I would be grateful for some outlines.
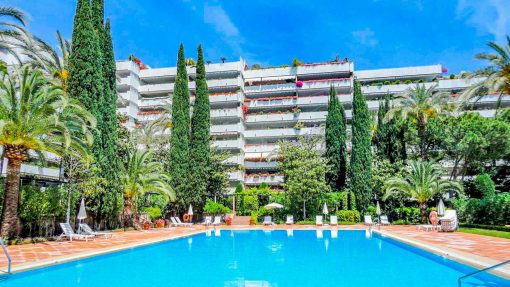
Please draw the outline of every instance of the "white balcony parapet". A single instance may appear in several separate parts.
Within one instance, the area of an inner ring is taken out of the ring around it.
[[[243,131],[243,127],[242,123],[236,123],[238,124],[222,125],[215,125],[211,126],[211,134],[215,135],[224,134],[240,133]]]
[[[434,77],[442,75],[442,65],[432,65],[430,66],[421,66],[398,68],[379,69],[369,70],[365,70],[355,71],[354,73],[358,80],[363,81],[391,80],[407,77]]]
[[[213,88],[222,87],[238,87],[242,86],[242,83],[240,78],[238,77],[236,78],[214,79],[207,80],[207,84],[209,89]]]
[[[278,145],[276,144],[246,144],[245,147],[245,156],[247,159],[249,153],[254,153],[258,154],[254,157],[260,157],[259,153],[268,153],[272,152],[277,149],[278,149]]]
[[[245,161],[245,163],[244,164],[246,169],[276,169],[278,166],[278,162],[274,161]]]
[[[213,142],[212,146],[217,148],[220,149],[243,149],[244,145],[244,143],[241,139],[238,139],[234,140],[217,140]]]
[[[134,119],[138,118],[138,111],[136,107],[136,106],[129,105],[123,108],[119,108],[118,111],[123,114],[128,116]]]
[[[162,98],[142,98],[139,103],[139,107],[141,108],[145,108],[160,107],[170,106],[172,102],[170,97],[166,97]]]
[[[131,89],[125,92],[118,93],[118,96],[125,100],[126,101],[136,103],[134,104],[138,103],[138,93]]]
[[[477,110],[473,111],[468,111],[470,112],[474,112],[478,113],[482,116],[488,118],[494,117],[496,113],[496,110]]]
[[[231,164],[240,165],[244,164],[244,157],[241,155],[236,155],[228,158],[222,163],[227,164],[233,165]]]
[[[331,86],[338,88],[341,87],[346,88],[350,88],[352,85],[352,79],[348,78],[341,78],[339,79],[332,79],[318,80],[304,81],[302,87],[297,89],[299,90],[304,89],[302,90],[311,89],[330,89]]]
[[[326,62],[324,63],[308,64],[304,64],[297,67],[297,75],[308,74],[322,74],[345,73],[349,73],[353,71],[353,62]]]
[[[117,61],[116,64],[116,70],[119,71],[133,71],[138,72],[138,66],[132,61],[126,60],[128,61]]]
[[[252,138],[250,139],[259,138],[284,138],[295,137],[301,135],[317,135],[325,133],[323,127],[306,127],[301,129],[287,128],[274,129],[256,130],[246,130],[244,133],[245,138]]]
[[[296,84],[294,83],[286,83],[282,84],[262,85],[249,86],[245,86],[244,89],[245,93],[249,94],[254,93],[268,93],[282,91],[295,91],[296,89]]]
[[[243,116],[242,110],[239,108],[233,108],[231,109],[214,109],[210,111],[210,117],[213,118],[242,118]]]
[[[233,72],[240,72],[244,70],[244,65],[242,61],[235,61],[237,62],[232,62],[209,64],[205,65],[207,75],[208,74],[220,73]],[[176,77],[177,71],[176,67],[172,67],[168,68],[154,68],[142,70],[140,72],[140,78],[158,78],[167,77],[172,78]],[[188,75],[196,75],[196,67],[191,66],[187,66],[186,69]]]
[[[363,94],[368,94],[373,95],[377,94],[381,95],[390,94],[401,93],[407,90],[407,89],[416,87],[417,83],[413,83],[411,84],[398,84],[392,85],[370,86],[364,86],[361,88]],[[423,85],[427,88],[433,87],[434,86],[438,84],[436,83],[429,82],[427,83],[421,83],[417,85]]]
[[[250,115],[248,115],[246,119],[246,123],[270,122],[279,122],[300,121],[307,122],[324,121],[327,115],[327,111],[321,111],[319,112],[304,112],[298,113],[276,114]]]
[[[134,76],[130,75],[126,77],[121,77],[117,84],[118,87],[123,86],[134,87],[132,88],[138,89],[139,87],[139,83]]]
[[[245,184],[252,185],[258,185],[264,182],[271,185],[280,184],[284,182],[284,176],[282,175],[247,175],[245,178]]]
[[[444,79],[439,81],[438,84],[437,89],[442,90],[463,89],[467,88],[474,84],[478,83],[484,80],[486,78],[480,77],[479,78],[465,79]]]
[[[58,179],[60,176],[60,169],[58,168],[40,167],[35,165],[29,164],[25,164],[25,163],[21,165],[21,171],[20,169],[21,174],[31,175],[41,177],[47,178]],[[5,158],[3,162],[3,165],[1,171],[2,172],[1,176],[6,176],[8,161],[9,160]]]
[[[244,181],[244,172],[240,171],[233,171],[235,172],[230,172],[228,173],[230,182],[231,181]]]
[[[243,99],[241,94],[239,93],[235,93],[233,94],[218,94],[210,95],[209,98],[211,104],[217,103],[234,102],[239,102]]]
[[[282,77],[295,75],[296,73],[296,68],[290,67],[282,67],[280,68],[272,68],[253,70],[248,70],[243,72],[244,78],[245,78],[245,82],[256,81],[260,81],[261,79],[268,78]]]
[[[298,103],[298,99],[294,98],[284,98],[284,99],[256,100],[256,99],[246,102],[246,105],[251,108],[267,107],[286,106],[292,106],[297,104]]]

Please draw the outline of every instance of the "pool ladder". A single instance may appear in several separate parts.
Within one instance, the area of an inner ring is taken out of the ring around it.
[[[0,244],[3,250],[5,255],[6,255],[7,261],[8,261],[7,272],[0,270],[0,271],[4,273],[9,274],[11,273],[11,258],[5,245],[2,239],[0,237]],[[0,278],[1,281],[4,278]]]
[[[458,279],[458,287],[462,287],[462,281],[467,278],[471,277],[480,273],[485,272],[501,267],[505,265],[510,264],[510,260],[508,260],[503,262],[502,262],[492,266],[479,270],[473,272],[465,275],[459,278]]]

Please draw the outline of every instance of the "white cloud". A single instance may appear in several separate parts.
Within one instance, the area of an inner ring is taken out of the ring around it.
[[[379,41],[378,40],[375,36],[375,33],[369,28],[365,28],[365,29],[351,32],[353,36],[360,44],[368,46],[373,47],[377,45]]]
[[[239,35],[239,31],[237,27],[233,23],[228,15],[222,7],[218,5],[210,6],[206,3],[204,6],[204,22],[213,26],[216,31],[228,37],[234,37]]]
[[[488,0],[484,1],[474,0],[459,0],[457,7],[457,18],[460,19],[465,20],[467,24],[471,25],[477,28],[479,32],[491,34],[497,42],[504,43],[505,42],[506,35],[510,34],[510,4],[508,0]]]

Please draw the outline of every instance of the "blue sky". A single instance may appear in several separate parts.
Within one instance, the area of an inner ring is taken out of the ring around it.
[[[505,35],[510,33],[510,0],[364,0],[354,1],[326,0],[304,1],[267,0],[249,1],[234,0],[224,1],[214,0],[204,1],[182,0],[106,0],[106,16],[112,20],[112,30],[117,59],[126,59],[132,53],[152,67],[175,65],[178,46],[183,41],[186,51],[186,57],[196,58],[196,48],[199,42],[203,44],[206,59],[216,63],[223,55],[229,60],[236,60],[242,57],[250,64],[273,65],[290,64],[294,56],[306,62],[333,60],[336,55],[354,60],[356,69],[367,69],[415,65],[444,64],[452,73],[483,67],[483,63],[473,59],[474,54],[488,50],[485,45],[489,41],[504,42]],[[66,38],[71,38],[73,18],[76,0],[4,0],[1,6],[12,6],[20,8],[30,14],[30,31],[54,44],[54,33],[58,28]]]

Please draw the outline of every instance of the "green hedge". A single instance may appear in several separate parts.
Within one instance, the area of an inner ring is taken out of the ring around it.
[[[340,210],[336,212],[336,213],[339,222],[346,222],[355,223],[360,221],[360,214],[358,211],[354,210]]]
[[[461,222],[460,227],[467,228],[474,228],[491,230],[495,230],[499,231],[510,232],[510,227],[505,226],[493,225],[474,224],[470,224],[462,223]]]

